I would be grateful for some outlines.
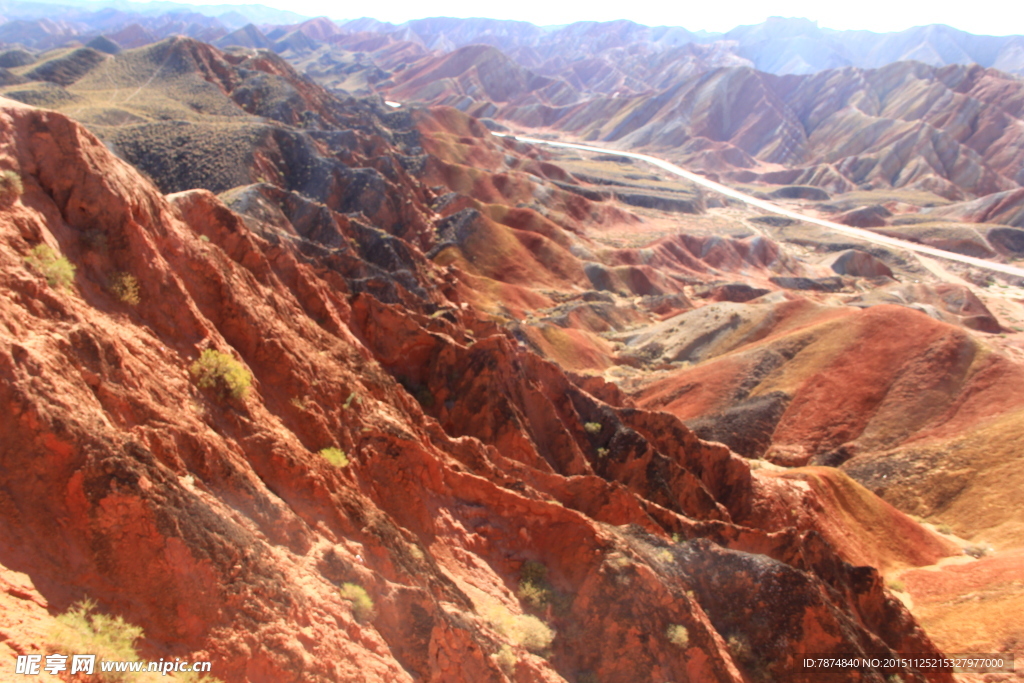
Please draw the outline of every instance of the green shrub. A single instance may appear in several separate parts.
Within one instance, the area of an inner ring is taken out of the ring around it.
[[[543,563],[535,561],[526,561],[521,570],[521,581],[524,582],[540,584],[546,584],[548,569]]]
[[[41,244],[36,246],[25,260],[31,266],[40,272],[47,280],[50,287],[70,287],[74,279],[76,267],[64,257],[58,255],[52,248],[45,244]]]
[[[10,207],[14,202],[23,192],[24,187],[20,176],[16,171],[8,169],[0,172],[0,207]]]
[[[135,642],[143,636],[143,629],[129,623],[119,616],[112,616],[95,612],[96,606],[94,601],[86,599],[76,603],[64,613],[56,617],[57,625],[51,635],[51,640],[56,652],[97,654],[97,660],[138,660],[139,656],[135,648]],[[130,674],[115,672],[103,672],[99,681],[124,681],[130,678]]]
[[[531,608],[537,610],[541,609],[551,601],[553,591],[547,579],[547,569],[544,564],[534,561],[528,561],[523,566],[517,593],[519,598]]]
[[[936,527],[938,532],[945,535],[949,535],[953,534],[953,529],[947,524],[941,524]]]
[[[602,424],[597,422],[588,422],[583,426],[588,434],[595,435],[601,432],[602,428]]]
[[[250,373],[242,364],[229,354],[212,349],[206,349],[201,353],[200,358],[191,365],[190,372],[197,380],[198,386],[202,388],[215,388],[236,399],[244,399],[251,385],[252,377]]]
[[[517,593],[520,599],[533,609],[538,610],[550,602],[551,596],[549,591],[535,584],[521,583]]]
[[[137,280],[131,273],[119,272],[114,274],[112,278],[111,291],[119,300],[131,306],[137,306],[140,302],[140,288]]]
[[[682,648],[688,647],[689,642],[689,634],[688,630],[685,626],[678,624],[670,624],[666,630],[666,636],[670,643]]]
[[[600,447],[596,449],[596,453],[599,459],[605,459],[609,454],[609,448]]]
[[[900,580],[894,579],[887,582],[888,587],[895,592],[905,592],[906,588],[904,583]]]
[[[359,622],[365,622],[372,618],[374,614],[374,602],[365,589],[361,586],[355,583],[346,583],[341,586],[340,593],[342,598],[350,603],[353,614]]]
[[[336,447],[329,447],[320,450],[319,453],[329,463],[335,467],[343,468],[349,465],[349,460],[344,450]]]

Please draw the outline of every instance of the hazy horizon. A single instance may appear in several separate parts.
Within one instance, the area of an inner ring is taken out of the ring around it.
[[[693,32],[723,33],[740,26],[760,24],[773,17],[810,20],[823,29],[842,30],[864,30],[879,33],[897,32],[919,26],[944,25],[973,34],[995,36],[1024,35],[1024,12],[1017,18],[973,11],[961,5],[940,3],[923,6],[910,7],[873,0],[855,6],[806,0],[779,0],[768,5],[744,0],[724,6],[710,5],[664,9],[647,5],[625,6],[621,3],[597,2],[583,6],[567,5],[553,6],[533,0],[527,0],[503,7],[488,15],[481,13],[479,4],[463,0],[446,0],[428,5],[402,0],[377,6],[377,11],[353,11],[353,5],[332,3],[321,0],[268,0],[257,3],[250,0],[220,0],[213,2],[186,0],[139,2],[132,0],[40,0],[40,4],[87,6],[94,9],[106,7],[122,8],[150,5],[158,12],[161,5],[188,5],[226,11],[232,6],[262,6],[311,18],[323,15],[337,22],[365,17],[397,24],[412,20],[439,17],[464,18],[483,18],[529,22],[538,26],[559,26],[582,21],[606,21],[627,20],[650,26],[678,26]],[[19,12],[2,12],[10,18],[16,18]]]
[[[334,20],[355,19],[363,16],[393,23],[432,17],[483,18],[525,21],[541,26],[561,25],[582,21],[611,21],[624,19],[651,26],[679,26],[691,31],[726,32],[738,26],[762,23],[770,17],[805,18],[816,22],[820,28],[839,30],[867,30],[880,33],[901,31],[917,26],[942,24],[974,34],[999,36],[1024,34],[1024,12],[1015,19],[993,13],[981,13],[959,4],[945,3],[911,6],[871,0],[856,4],[826,3],[808,0],[782,0],[771,3],[743,1],[723,5],[711,4],[662,9],[666,6],[640,5],[632,6],[608,2],[556,5],[529,0],[502,7],[490,6],[497,11],[483,15],[479,3],[463,0],[447,0],[427,5],[409,2],[405,0],[379,5],[376,12],[351,12],[352,6],[314,0],[295,0],[291,2],[271,0],[260,4],[309,16],[326,16]],[[212,4],[192,0],[178,0],[185,4],[199,5]],[[222,2],[215,4],[255,4],[250,2]]]

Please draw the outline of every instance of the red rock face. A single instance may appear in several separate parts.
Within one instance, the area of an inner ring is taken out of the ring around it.
[[[327,213],[316,225],[347,244],[359,236],[361,252],[306,253],[286,240],[259,238],[213,195],[201,190],[165,197],[82,128],[59,114],[7,105],[0,115],[1,164],[20,173],[25,189],[0,220],[0,564],[32,581],[6,609],[27,619],[45,606],[53,614],[86,596],[145,629],[143,655],[213,660],[213,674],[226,681],[555,681],[566,680],[817,681],[795,659],[799,652],[936,652],[900,602],[887,594],[875,570],[846,563],[855,557],[820,529],[792,525],[770,488],[756,483],[747,464],[720,445],[702,442],[674,416],[633,408],[614,387],[572,377],[526,350],[508,333],[447,301],[445,272],[396,242],[387,254],[408,264],[408,276],[379,299],[367,283],[371,253],[389,242],[358,222]],[[200,387],[189,368],[204,348],[225,352],[253,376],[245,397]],[[24,257],[43,242],[78,267],[68,287],[52,286]],[[546,599],[534,603],[516,594],[530,561],[546,568]],[[524,611],[543,619],[557,634],[548,646],[523,638]],[[373,613],[356,613],[339,588],[358,583],[374,601]],[[113,294],[116,273],[132,274],[141,300],[134,306]],[[12,653],[39,647],[41,638],[25,625],[6,640]],[[342,448],[350,464],[335,467],[319,451]],[[904,680],[950,681],[949,675],[904,673]],[[832,504],[810,491],[798,505]]]

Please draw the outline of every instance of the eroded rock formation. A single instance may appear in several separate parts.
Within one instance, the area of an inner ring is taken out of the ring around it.
[[[522,346],[511,332],[453,300],[467,285],[408,241],[276,188],[252,189],[244,201],[265,213],[241,218],[207,190],[165,196],[80,126],[59,114],[7,103],[0,114],[0,164],[20,175],[25,191],[1,212],[0,267],[0,563],[32,582],[5,597],[4,611],[18,615],[55,614],[84,596],[145,629],[144,655],[209,658],[224,681],[580,681],[690,680],[695,681],[817,680],[795,658],[799,652],[936,652],[903,605],[886,591],[876,570],[846,561],[913,562],[948,552],[939,540],[890,507],[878,507],[875,522],[902,525],[910,542],[867,556],[805,511],[838,504],[835,485],[881,503],[838,473],[781,496],[783,481],[756,471],[722,445],[702,442],[673,415],[637,408],[610,384],[572,376]],[[253,378],[248,393],[201,387],[191,365],[207,348],[222,352]],[[43,244],[78,268],[65,286],[25,259]],[[40,646],[38,632],[19,627],[5,633],[9,653]],[[524,597],[527,568],[543,566],[542,600]],[[355,583],[374,601],[372,611],[360,610],[339,589]],[[137,285],[137,305],[116,286],[127,273]],[[950,681],[948,674],[904,673],[904,680]],[[557,634],[549,641],[526,613],[543,620]],[[321,454],[328,448],[343,450],[346,464]]]

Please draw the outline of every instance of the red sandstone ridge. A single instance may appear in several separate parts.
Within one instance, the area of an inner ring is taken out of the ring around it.
[[[446,273],[400,239],[281,191],[277,210],[244,220],[205,190],[165,196],[83,129],[60,114],[7,104],[0,112],[0,165],[20,175],[25,191],[0,212],[0,491],[0,564],[15,573],[1,608],[27,626],[4,635],[8,655],[40,645],[32,624],[86,596],[145,629],[144,656],[212,659],[216,676],[226,681],[438,681],[654,681],[851,680],[845,672],[820,678],[798,667],[796,653],[910,652],[936,654],[934,646],[872,568],[844,562],[855,558],[824,530],[790,520],[775,492],[724,446],[702,442],[673,415],[632,407],[615,388],[576,378],[521,347],[510,334],[446,299]],[[188,368],[204,349],[218,349],[253,375],[245,397],[199,386]],[[52,284],[27,258],[42,243],[78,267],[68,285]],[[331,251],[247,228],[274,222],[283,230],[326,230],[340,247]],[[520,582],[537,563],[545,568],[544,601],[523,599]],[[523,637],[524,612],[543,620],[556,634],[551,640]],[[339,591],[344,584],[359,584],[375,603],[361,612]],[[138,282],[138,305],[115,295],[125,272]],[[799,505],[832,505],[836,493],[811,488]],[[949,681],[949,674],[903,672],[904,681]],[[344,449],[347,466],[319,454],[325,448]],[[863,505],[843,508],[862,522]],[[909,534],[924,532],[902,517]],[[760,510],[757,528],[744,523]]]
[[[748,457],[760,457],[784,466],[820,465],[837,466],[902,510],[927,517],[941,512],[944,521],[959,523],[963,537],[1017,546],[1021,538],[1021,519],[1012,500],[1020,477],[1013,464],[1020,437],[1021,367],[1012,357],[993,351],[982,336],[964,328],[993,329],[994,319],[968,291],[955,286],[891,285],[850,301],[863,308],[822,306],[800,298],[745,306],[722,301],[630,333],[631,344],[641,350],[649,339],[659,339],[658,360],[693,361],[695,365],[657,373],[640,383],[633,395],[641,408],[665,410],[688,422],[703,438],[719,440]]]

